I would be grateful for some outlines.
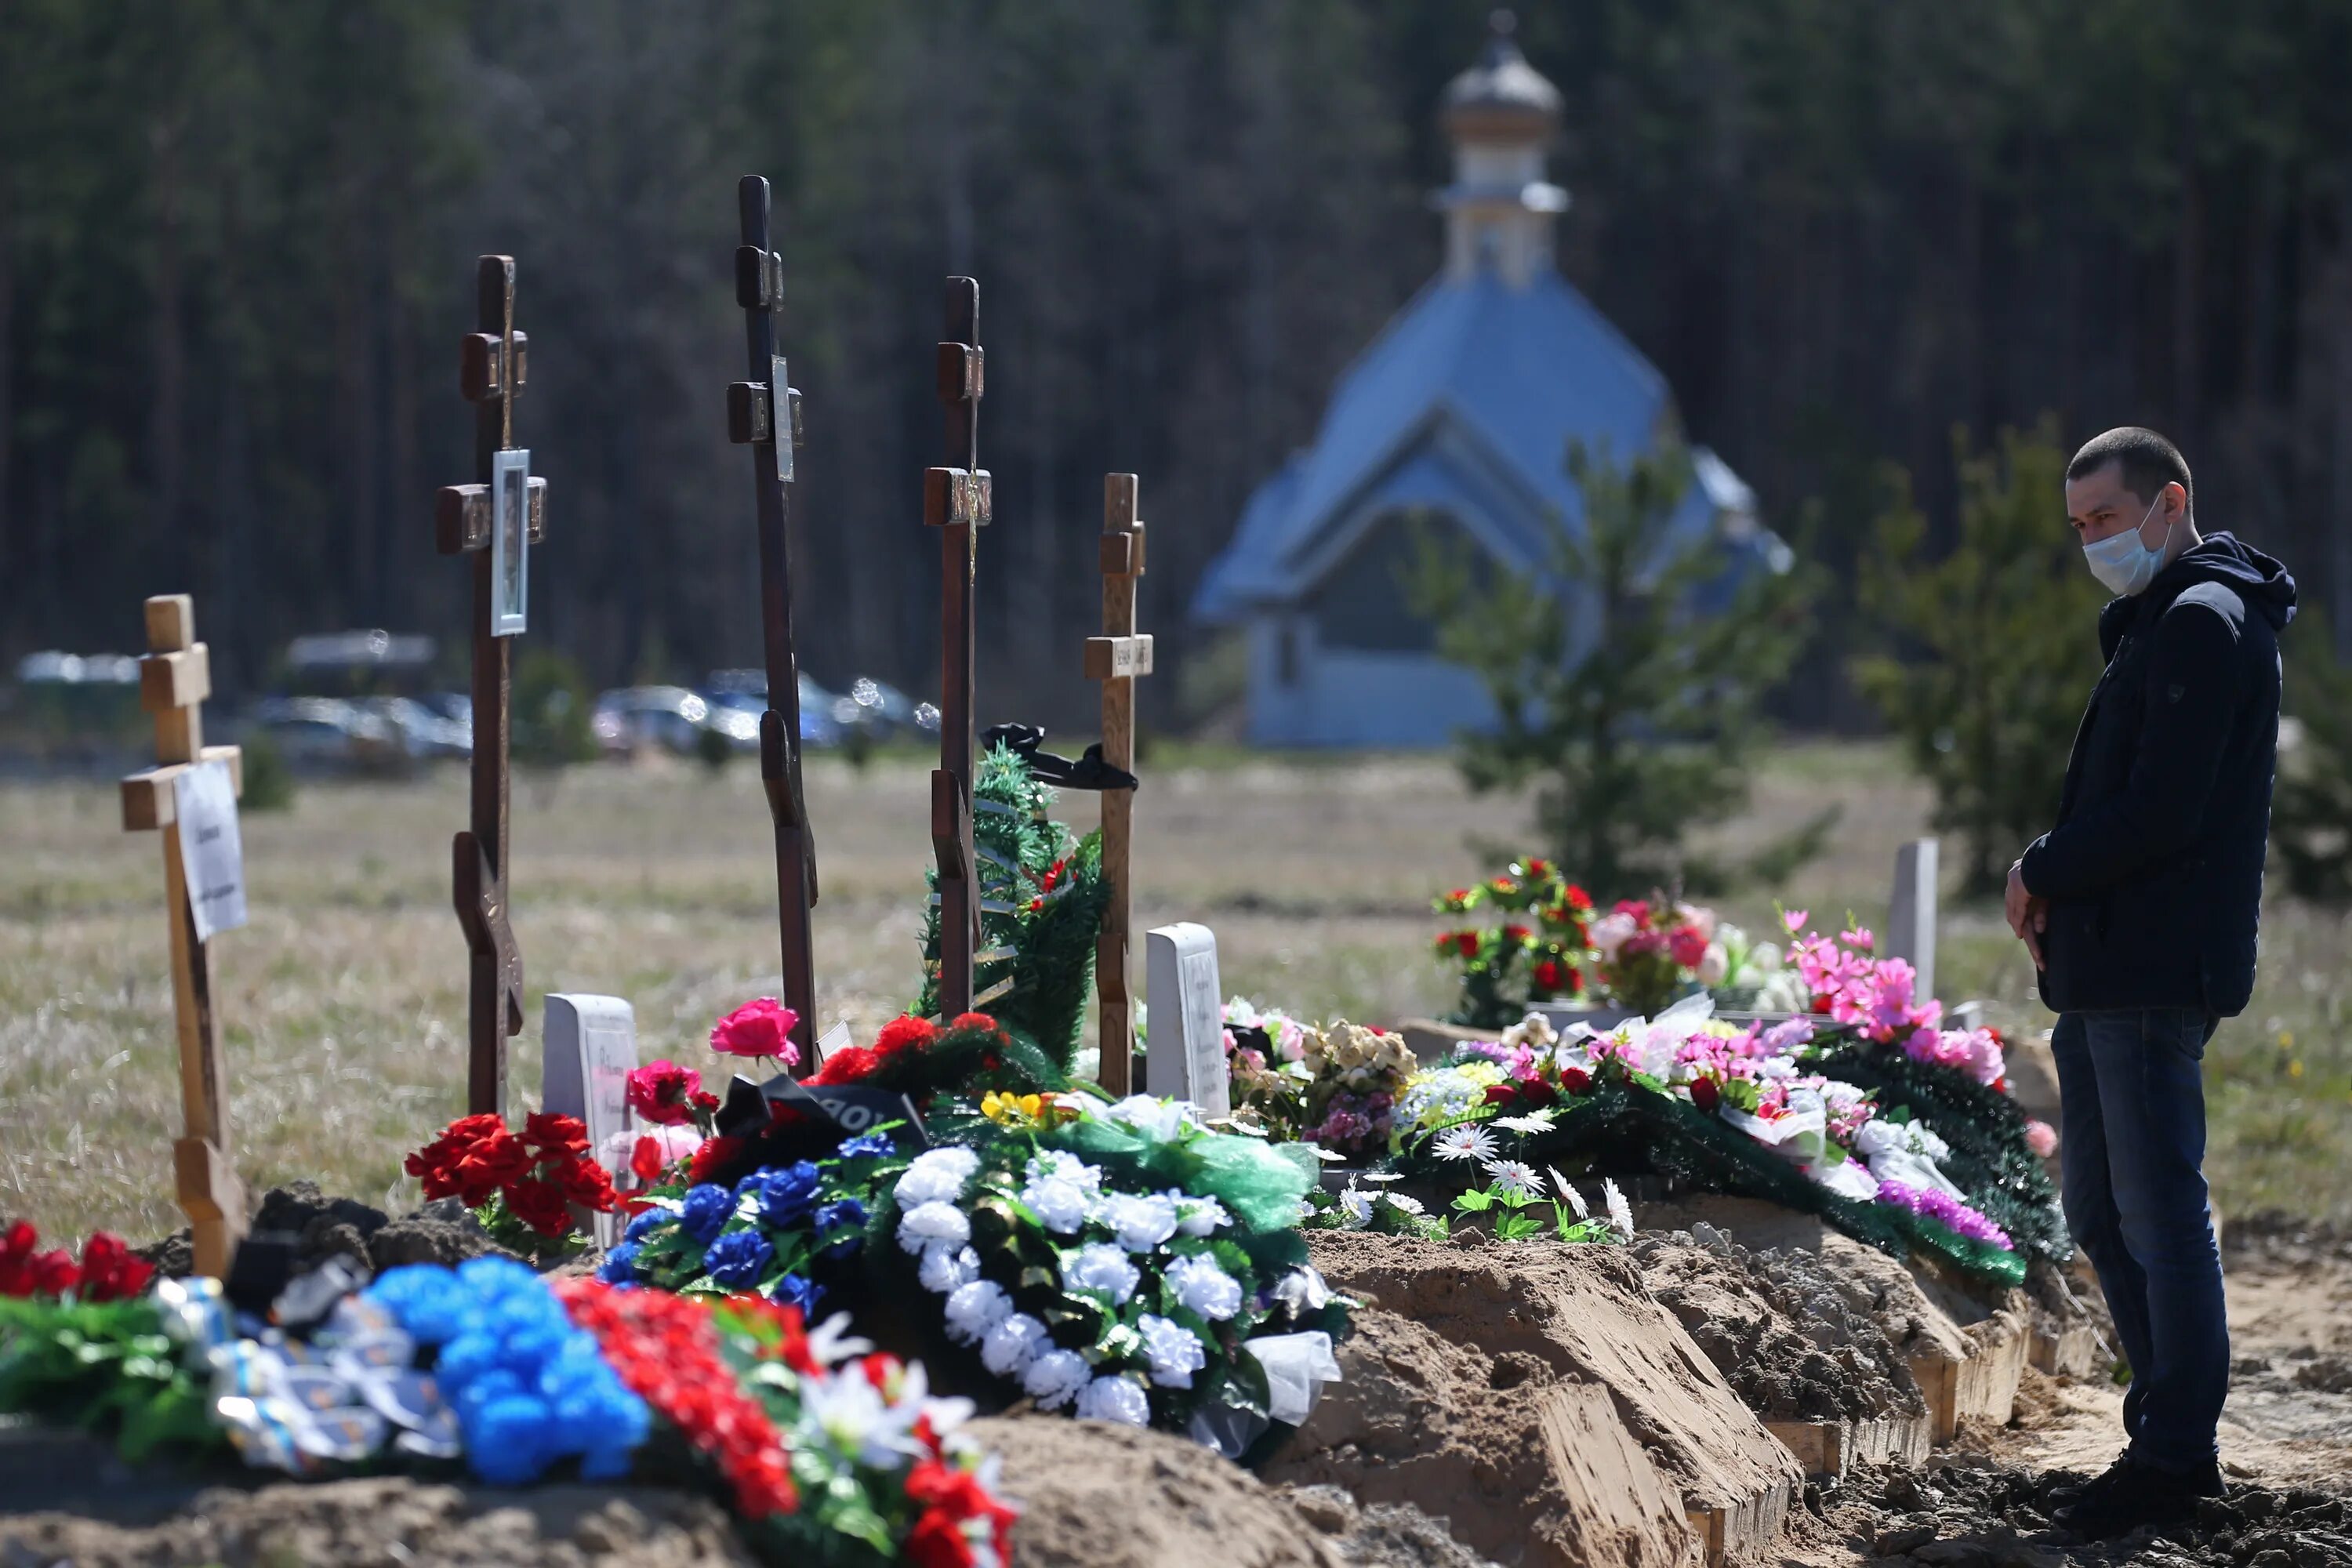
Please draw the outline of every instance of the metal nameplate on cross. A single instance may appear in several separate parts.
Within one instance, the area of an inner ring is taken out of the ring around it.
[[[121,784],[124,829],[161,831],[165,874],[169,946],[184,1105],[184,1135],[173,1145],[177,1200],[191,1220],[195,1272],[225,1279],[235,1247],[248,1227],[244,1191],[230,1161],[225,1069],[214,1017],[207,949],[190,900],[178,809],[179,785],[193,766],[225,765],[234,795],[242,793],[241,748],[204,742],[201,704],[210,693],[208,648],[194,637],[193,599],[182,595],[152,596],[144,603],[149,654],[141,664],[141,701],[153,720],[157,765],[125,777]]]
[[[1139,515],[1139,481],[1134,474],[1112,473],[1105,476],[1103,526],[1097,551],[1103,577],[1102,604],[1103,635],[1085,640],[1084,676],[1101,682],[1102,761],[1111,768],[1131,773],[1134,759],[1134,679],[1152,672],[1152,637],[1136,633],[1136,580],[1144,571],[1146,529]],[[1097,979],[1099,1010],[1099,1081],[1115,1097],[1131,1092],[1134,1030],[1130,971],[1130,878],[1133,792],[1108,789],[1101,797],[1102,866],[1109,894],[1097,940]]]
[[[973,956],[980,938],[980,910],[974,878],[972,825],[975,574],[978,531],[989,522],[993,503],[990,476],[979,464],[978,411],[984,390],[984,355],[978,338],[978,283],[970,278],[950,278],[945,291],[945,339],[935,347],[935,381],[944,408],[947,465],[926,469],[924,489],[924,522],[940,533],[942,572],[940,766],[932,775],[930,814],[940,902],[940,1006],[945,1017],[971,1008]]]
[[[753,448],[766,705],[761,722],[761,773],[775,839],[782,975],[785,1003],[798,1016],[792,1033],[801,1050],[793,1072],[806,1076],[818,1063],[811,915],[819,895],[815,855],[802,784],[799,694],[789,548],[790,487],[795,476],[793,450],[803,439],[801,393],[790,385],[786,358],[777,351],[775,317],[783,303],[782,257],[771,247],[771,191],[766,178],[748,174],[738,183],[741,245],[736,252],[737,299],[745,314],[748,370],[754,379],[729,385],[727,398],[730,439]]]
[[[472,745],[468,829],[456,834],[452,847],[453,902],[469,951],[468,1110],[504,1114],[508,1072],[508,1042],[525,1026],[522,959],[509,923],[509,867],[511,643],[508,640],[526,628],[529,549],[545,537],[545,480],[529,474],[529,451],[514,447],[514,405],[526,380],[528,337],[515,327],[516,264],[509,256],[483,256],[477,263],[477,329],[460,343],[460,391],[475,406],[475,483],[443,488],[436,496],[436,533],[440,552],[472,556]]]

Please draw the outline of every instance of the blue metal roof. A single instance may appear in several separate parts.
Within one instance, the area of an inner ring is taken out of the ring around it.
[[[1332,554],[1333,532],[1362,521],[1369,508],[1456,502],[1502,554],[1540,560],[1543,512],[1555,510],[1575,526],[1581,510],[1562,463],[1570,437],[1623,457],[1650,449],[1672,399],[1662,375],[1573,286],[1548,267],[1519,289],[1487,273],[1463,282],[1433,279],[1339,378],[1315,445],[1294,455],[1252,494],[1233,539],[1206,573],[1192,603],[1195,617],[1213,622],[1234,620],[1254,604],[1289,602],[1310,586]],[[1753,501],[1731,470],[1706,453],[1675,531],[1702,526],[1734,496]]]

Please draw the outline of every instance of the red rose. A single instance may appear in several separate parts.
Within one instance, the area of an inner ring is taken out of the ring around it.
[[[564,1192],[554,1184],[535,1178],[516,1182],[504,1188],[504,1194],[509,1209],[521,1222],[541,1235],[552,1238],[565,1235],[572,1227],[572,1218]]]
[[[568,1201],[596,1212],[610,1212],[616,1206],[618,1199],[608,1173],[598,1163],[581,1158],[565,1165],[551,1178]]]
[[[947,1026],[950,1031],[981,1030],[993,1034],[1000,1032],[999,1025],[992,1016],[978,1012],[966,1012],[950,1020]]]
[[[1512,945],[1520,945],[1528,942],[1532,935],[1531,929],[1522,924],[1514,922],[1504,925],[1502,935],[1507,943]]]
[[[74,1289],[80,1283],[81,1272],[68,1251],[58,1248],[31,1258],[32,1294],[58,1296]]]
[[[710,1048],[722,1054],[781,1059],[788,1068],[800,1060],[799,1046],[789,1037],[799,1021],[798,1014],[772,997],[761,997],[746,1004],[718,1022],[710,1034]]]
[[[1455,941],[1456,949],[1464,958],[1475,959],[1480,950],[1480,936],[1475,931],[1465,931],[1456,934]]]
[[[1531,858],[1525,862],[1525,871],[1528,877],[1538,879],[1549,875],[1551,868],[1549,861],[1539,858]]]
[[[1705,958],[1708,944],[1706,936],[1696,927],[1685,924],[1675,928],[1668,936],[1669,952],[1678,966],[1687,969],[1696,969]]]
[[[701,1079],[699,1071],[663,1058],[631,1071],[626,1077],[625,1103],[649,1122],[664,1125],[682,1125],[689,1120],[689,1106],[700,1092]]]
[[[1517,1089],[1513,1084],[1505,1083],[1487,1086],[1484,1091],[1484,1099],[1486,1103],[1500,1106],[1509,1106],[1517,1097]]]
[[[1534,965],[1532,975],[1537,986],[1548,993],[1557,992],[1564,987],[1564,968],[1556,959],[1547,958]]]
[[[1518,1086],[1520,1099],[1532,1109],[1540,1109],[1554,1103],[1559,1092],[1549,1081],[1539,1079],[1521,1082]]]
[[[522,1142],[539,1152],[542,1159],[564,1154],[582,1154],[587,1152],[589,1144],[584,1125],[579,1119],[557,1113],[533,1112],[527,1117]]]
[[[1693,1102],[1702,1111],[1713,1112],[1720,1100],[1720,1089],[1713,1079],[1705,1077],[1692,1079],[1688,1086]]]
[[[1637,927],[1647,928],[1651,915],[1650,906],[1644,900],[1621,900],[1614,906],[1613,912],[1632,918]]]
[[[1571,1066],[1561,1068],[1561,1086],[1570,1093],[1580,1095],[1588,1091],[1592,1084],[1590,1073],[1580,1068]]]
[[[929,1021],[908,1015],[903,1015],[884,1026],[877,1036],[873,1048],[877,1056],[889,1057],[905,1050],[927,1048],[934,1043],[939,1034],[938,1028]]]
[[[841,1085],[856,1083],[871,1075],[880,1066],[880,1059],[873,1050],[852,1046],[844,1047],[829,1056],[818,1070],[806,1081],[820,1085]]]
[[[1566,991],[1572,996],[1580,995],[1584,989],[1584,976],[1580,969],[1572,966],[1568,969]]]
[[[81,1298],[96,1301],[130,1299],[142,1293],[155,1272],[152,1264],[131,1254],[121,1238],[105,1231],[93,1232],[84,1245],[81,1265]]]
[[[691,1184],[700,1184],[712,1180],[716,1173],[724,1168],[740,1154],[744,1140],[735,1137],[715,1136],[704,1141],[692,1156],[688,1167],[688,1180]]]
[[[693,1110],[703,1112],[714,1112],[719,1109],[721,1102],[718,1095],[706,1091],[697,1091],[690,1096],[690,1100]]]
[[[636,1141],[633,1150],[630,1164],[632,1173],[642,1185],[650,1185],[657,1180],[664,1167],[660,1142],[649,1136],[641,1136]]]
[[[1590,911],[1594,906],[1594,901],[1590,894],[1580,886],[1571,883],[1565,891],[1565,901],[1568,907],[1579,912]]]

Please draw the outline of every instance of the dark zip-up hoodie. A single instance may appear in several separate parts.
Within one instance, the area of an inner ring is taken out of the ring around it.
[[[2277,634],[2294,616],[2295,584],[2280,563],[2223,531],[2205,538],[2161,571],[2143,594],[2109,602],[2098,621],[2105,665],[2073,743],[2057,825],[2026,851],[2021,873],[2028,891],[2050,900],[2040,990],[2055,1011],[2179,1005],[2229,1016],[2244,1009],[2252,992],[2282,688]]]

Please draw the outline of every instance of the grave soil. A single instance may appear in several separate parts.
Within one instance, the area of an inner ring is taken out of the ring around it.
[[[1805,1248],[1749,1249],[1702,1221],[1693,1230],[1638,1237],[1630,1247],[1651,1295],[1669,1309],[1749,1408],[1769,1421],[1826,1421],[1920,1415],[1927,1409],[1918,1387],[1874,1314],[1876,1295]]]

